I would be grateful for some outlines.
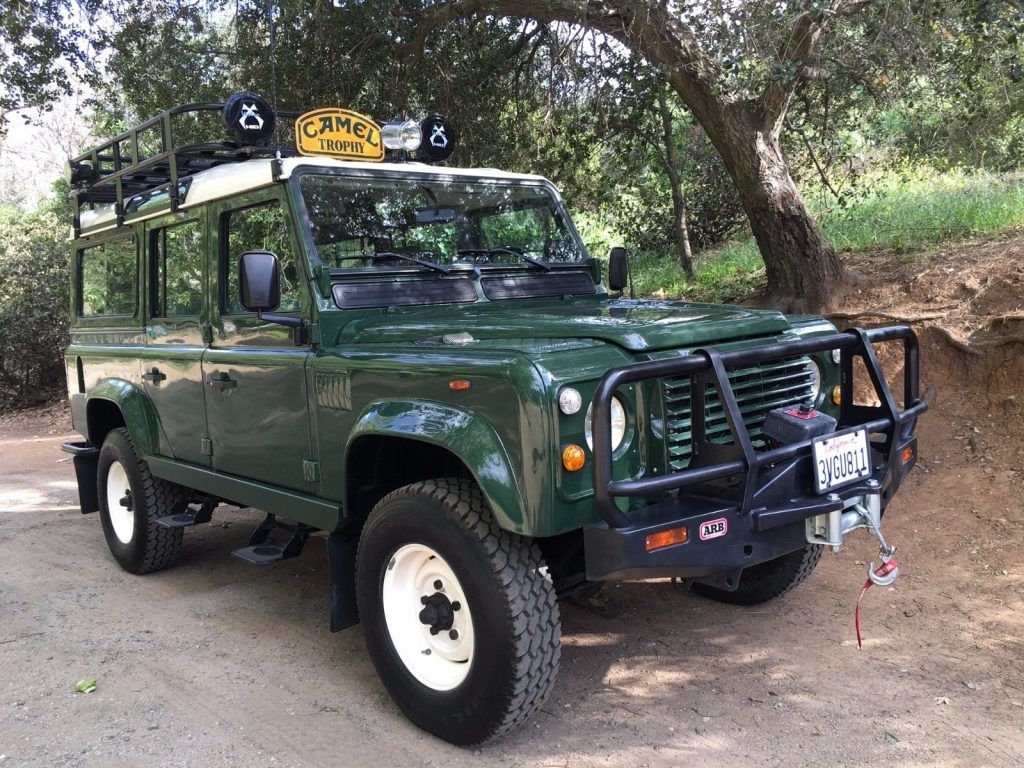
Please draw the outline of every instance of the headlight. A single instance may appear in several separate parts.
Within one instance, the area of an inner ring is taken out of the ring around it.
[[[822,382],[822,373],[817,361],[811,360],[809,367],[809,372],[811,380],[811,398],[813,403],[817,404],[821,392]]]
[[[611,399],[611,428],[612,448],[614,452],[621,444],[626,434],[626,415],[625,410],[621,402],[616,396]],[[593,404],[591,403],[586,414],[585,425],[585,437],[589,448],[593,451],[593,441],[592,418]]]

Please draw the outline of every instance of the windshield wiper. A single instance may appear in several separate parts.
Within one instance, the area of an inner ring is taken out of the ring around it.
[[[469,254],[483,254],[487,255],[501,253],[512,255],[523,261],[546,271],[551,271],[551,267],[548,263],[534,258],[528,255],[520,249],[515,248],[511,246],[500,246],[502,247],[459,249],[458,255]]]
[[[335,257],[336,262],[367,259],[372,261],[388,259],[397,259],[414,263],[444,274],[449,274],[450,268],[434,262],[409,255],[390,251],[382,251],[373,253],[365,252],[358,254],[354,254]]]

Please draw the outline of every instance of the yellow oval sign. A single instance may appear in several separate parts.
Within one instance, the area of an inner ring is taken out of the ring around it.
[[[342,159],[378,162],[384,159],[384,148],[381,138],[380,126],[371,119],[353,111],[337,108],[323,108],[304,113],[295,121],[296,147],[302,156],[328,156]]]

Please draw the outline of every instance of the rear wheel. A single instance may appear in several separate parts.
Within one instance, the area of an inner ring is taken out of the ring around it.
[[[730,591],[698,582],[692,585],[692,590],[702,596],[722,602],[737,605],[756,605],[778,597],[799,585],[808,577],[820,560],[823,548],[819,545],[806,544],[803,548],[769,561],[742,570],[737,590]]]
[[[357,589],[360,616],[368,650],[383,683],[402,711],[418,726],[455,744],[477,744],[501,735],[528,719],[544,703],[554,684],[560,659],[560,623],[555,591],[536,543],[500,529],[477,486],[463,479],[440,479],[408,485],[386,496],[375,507],[363,529],[358,550]]]
[[[156,518],[174,513],[175,506],[188,496],[188,489],[152,476],[146,463],[138,455],[128,431],[123,428],[109,432],[100,451],[97,469],[100,516],[107,544],[114,558],[124,569],[139,575],[164,568],[173,560],[181,544],[183,532],[181,528],[166,528],[156,524]]]

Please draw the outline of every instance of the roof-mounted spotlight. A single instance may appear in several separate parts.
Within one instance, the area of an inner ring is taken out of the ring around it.
[[[420,125],[415,120],[409,120],[402,122],[391,122],[383,124],[381,128],[381,137],[386,148],[392,150],[400,150],[408,152],[413,152],[420,148],[422,137]]]
[[[241,146],[258,146],[266,144],[274,131],[275,123],[275,112],[269,103],[259,95],[251,92],[240,92],[230,95],[223,107],[223,116],[228,134]]]

